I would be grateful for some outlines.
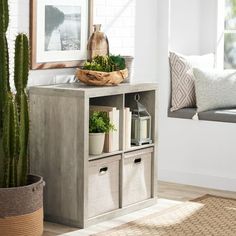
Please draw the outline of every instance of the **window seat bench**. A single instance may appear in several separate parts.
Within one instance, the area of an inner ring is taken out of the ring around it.
[[[223,122],[236,123],[236,108],[232,109],[226,109],[214,110],[210,111],[202,112],[198,114],[199,120],[212,121]],[[196,113],[197,109],[195,108],[185,108],[172,112],[169,109],[168,113],[168,117],[174,118],[191,119]]]

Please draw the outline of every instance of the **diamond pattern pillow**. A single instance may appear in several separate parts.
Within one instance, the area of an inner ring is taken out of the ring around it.
[[[172,92],[171,111],[175,111],[180,109],[182,108],[191,107],[195,107],[196,105],[196,101],[194,83],[194,76],[192,67],[188,61],[183,57],[172,52],[170,52],[170,66],[171,70],[172,88]]]

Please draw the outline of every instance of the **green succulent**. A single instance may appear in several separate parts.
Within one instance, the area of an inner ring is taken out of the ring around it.
[[[119,55],[115,56],[116,55],[112,55],[108,56],[97,56],[91,61],[86,61],[83,68],[87,70],[99,71],[104,72],[111,72],[116,71],[123,70],[126,68],[125,59]]]
[[[110,119],[107,114],[106,112],[94,112],[90,115],[89,124],[89,133],[110,133],[108,132],[116,130],[114,126],[110,121]]]

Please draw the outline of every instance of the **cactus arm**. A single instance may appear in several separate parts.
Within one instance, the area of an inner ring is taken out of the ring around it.
[[[15,44],[15,71],[14,80],[17,93],[19,93],[26,88],[28,80],[29,62],[29,56],[28,45],[29,45],[27,36],[24,34],[19,34],[16,39]]]
[[[9,23],[9,17],[8,0],[0,0],[0,46],[1,50],[0,57],[0,62],[2,66],[0,68],[0,79],[1,77],[0,84],[1,84],[0,91],[0,96],[2,102],[4,99],[3,95],[4,91],[10,91],[9,78],[9,60],[8,45],[6,37],[6,34]],[[4,105],[3,103],[2,106],[1,105],[0,109],[3,109]]]
[[[6,105],[4,111],[4,119],[3,140],[3,145],[5,157],[5,166],[6,164],[5,173],[5,181],[6,187],[15,187],[16,185],[16,159],[18,150],[18,125],[17,110],[11,93],[8,93]]]
[[[13,102],[12,100],[11,113],[11,147],[12,151],[11,156],[12,154],[10,169],[11,176],[10,180],[11,180],[10,186],[14,187],[17,186],[17,166],[19,151],[19,123],[17,107],[15,100]]]
[[[14,81],[17,92],[18,93],[20,92],[21,88],[20,79],[22,79],[22,72],[23,74],[22,63],[23,54],[22,49],[21,51],[23,44],[22,46],[21,37],[22,36],[18,35],[15,42],[15,60],[14,77]],[[17,101],[20,102],[20,100]],[[19,104],[18,104],[19,106],[21,105]]]
[[[26,177],[27,177],[28,169],[28,162],[27,153],[28,139],[29,127],[29,123],[28,108],[27,97],[25,93],[23,92],[22,92],[20,97],[21,99],[21,104],[19,132],[19,148],[20,154],[19,152],[18,169],[18,178],[17,176],[18,181],[18,185],[25,185],[27,180]]]
[[[0,65],[1,63],[0,70],[0,134],[2,129],[3,116],[2,113],[3,115],[4,104],[6,99],[5,97],[7,92],[10,91],[9,78],[9,65],[8,48],[6,36],[0,34],[0,48],[2,49],[0,55]]]
[[[7,96],[7,99],[5,104],[3,124],[3,141],[4,159],[4,181],[5,187],[9,187],[10,181],[9,171],[10,161],[10,151],[11,153],[10,146],[10,120],[11,106],[9,96]]]
[[[9,23],[9,13],[8,0],[0,0],[0,32],[2,33],[6,33],[7,31],[7,30]]]
[[[4,186],[4,178],[5,180],[4,175],[5,172],[4,171],[4,162],[5,158],[4,157],[3,142],[1,135],[0,138],[0,188],[3,188]]]
[[[16,39],[15,46],[15,73],[14,78],[15,86],[17,91],[16,98],[16,102],[18,106],[19,122],[19,154],[17,170],[17,185],[25,185],[27,181],[28,165],[28,161],[27,150],[28,144],[29,122],[28,105],[27,100],[27,96],[25,92],[25,89],[27,85],[28,80],[29,62],[29,45],[27,36],[24,34],[19,34]]]
[[[30,61],[29,54],[29,43],[28,38],[24,33],[23,36],[23,56],[24,54],[23,63],[24,63],[23,68],[23,85],[24,89],[26,88],[28,83],[29,69],[29,59]]]
[[[10,91],[9,78],[9,60],[8,47],[7,43],[6,34],[9,23],[9,17],[8,0],[0,0],[0,46],[1,50],[0,57],[0,160],[0,166],[1,164],[0,171],[0,187],[6,187],[9,185],[8,176],[9,164],[8,160],[5,156],[4,148],[3,129],[3,121],[5,113],[3,112],[5,105],[7,91]]]

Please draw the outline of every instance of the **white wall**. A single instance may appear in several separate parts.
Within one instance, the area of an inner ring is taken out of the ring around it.
[[[106,33],[109,39],[110,43],[110,48],[111,53],[115,54],[128,55],[135,55],[135,20],[136,0],[94,0],[94,23],[100,23],[103,25],[103,29]],[[9,28],[9,37],[10,41],[9,45],[12,53],[14,48],[14,38],[17,32],[29,33],[29,0],[9,0],[11,15],[10,13],[11,24]],[[73,77],[76,69],[53,69],[49,70],[44,70],[30,71],[29,82],[29,86],[43,84],[48,84],[64,82]]]
[[[170,0],[170,18],[171,16],[170,29],[171,34],[170,41],[170,49],[188,55],[209,53],[210,52],[215,52],[216,37],[217,15],[217,7],[216,0]]]
[[[199,21],[201,12],[201,6],[199,3],[200,0],[196,1],[197,0],[171,0],[170,5],[170,17],[171,15],[170,29],[171,34],[170,41],[170,49],[180,52],[184,54],[199,54],[200,46],[200,29],[201,22]]]
[[[172,7],[169,6],[168,1],[164,0],[158,0],[159,5],[158,12],[159,17],[158,19],[159,25],[158,32],[162,37],[161,43],[158,46],[158,75],[160,86],[160,108],[159,131],[159,179],[179,183],[236,191],[236,153],[235,149],[236,129],[236,124],[213,122],[188,120],[167,118],[167,114],[169,94],[169,86],[170,82],[169,78],[168,51],[168,38],[171,43],[171,50],[177,50],[181,53],[190,54],[195,53],[200,54],[212,51],[215,46],[216,24],[216,15],[214,2],[211,0],[171,0]],[[168,32],[169,10],[171,13],[170,32]],[[188,12],[187,24],[183,19],[183,15]],[[185,25],[191,25],[191,21],[196,28],[186,28]],[[177,26],[176,29],[173,25]]]
[[[156,80],[157,69],[156,65],[157,55],[156,53],[158,40],[156,31],[157,27],[157,0],[151,0],[146,1],[136,0],[94,0],[94,23],[100,23],[103,25],[103,29],[108,36],[110,43],[111,53],[125,55],[133,55],[135,58],[135,64],[133,82],[143,82],[141,81],[151,82]],[[19,1],[15,0],[9,0],[11,11],[11,24],[9,32],[9,37],[11,40],[10,46],[13,52],[14,38],[17,32],[29,33],[29,0],[23,0]],[[29,82],[29,86],[35,85],[57,83],[64,81],[73,77],[76,69],[56,69],[52,70],[44,70],[30,71]]]
[[[219,0],[199,0],[200,2],[200,11],[199,24],[200,32],[199,30],[200,38],[200,44],[199,49],[201,54],[211,53],[212,52],[216,53],[217,32],[217,1]]]
[[[187,54],[199,54],[213,51],[215,47],[216,17],[216,0],[171,0],[171,8],[168,0],[150,0],[146,1],[136,0],[135,21],[135,45],[130,41],[126,45],[124,40],[125,36],[121,36],[121,42],[110,35],[112,47],[114,51],[125,47],[129,48],[129,52],[134,51],[136,61],[134,82],[159,82],[160,86],[159,107],[160,105],[159,120],[159,178],[162,180],[187,184],[191,184],[222,189],[236,190],[236,152],[234,147],[236,138],[236,124],[175,119],[167,118],[167,114],[170,82],[169,77],[168,51],[170,41],[171,49]],[[110,4],[123,4],[120,9],[125,6],[131,6],[134,10],[135,4],[132,0],[95,0],[100,7],[106,9],[107,13],[112,15],[103,15],[101,10],[97,10],[95,20],[104,23],[107,34],[110,34],[112,19],[120,12],[115,10],[110,13]],[[28,4],[28,0],[11,0],[11,4],[15,10],[15,18],[19,21],[13,22],[12,26],[17,25],[17,27],[11,27],[10,36],[19,31],[28,32],[28,26],[29,22],[28,15],[29,11]],[[54,83],[56,77],[75,73],[73,69],[67,69],[63,70],[30,71],[30,84]],[[127,19],[122,22],[129,27],[134,24]],[[172,23],[170,28],[169,19],[170,14]],[[130,13],[132,20],[135,13]],[[118,24],[117,27],[124,27]],[[117,6],[113,5],[114,10]],[[128,38],[134,38],[129,35]],[[117,31],[118,36],[120,31]]]
[[[150,0],[146,1],[140,0],[136,0],[136,16],[135,39],[135,69],[134,82],[155,82],[157,78],[157,63],[156,63],[158,55],[157,54],[157,49],[160,39],[161,41],[161,36],[158,37],[158,29],[157,20],[158,14],[157,16],[158,2],[155,0]]]

